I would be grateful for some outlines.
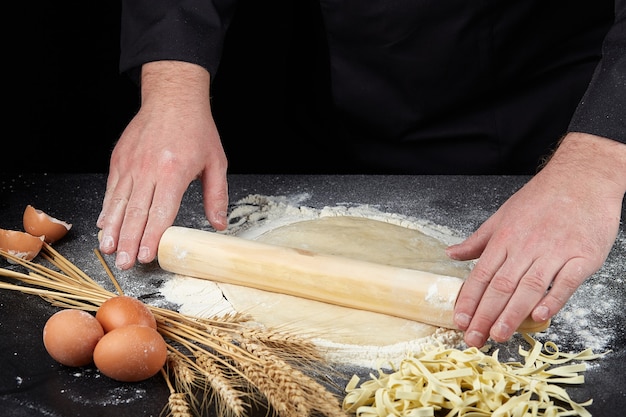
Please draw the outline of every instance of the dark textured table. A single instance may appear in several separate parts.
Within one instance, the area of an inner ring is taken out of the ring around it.
[[[14,291],[0,290],[0,408],[3,416],[160,416],[170,392],[160,376],[136,383],[117,383],[101,375],[94,367],[70,368],[59,365],[47,355],[41,340],[41,332],[46,320],[56,309],[40,298]],[[382,211],[418,217],[449,227],[466,235],[475,229],[526,181],[527,177],[463,176],[277,176],[232,175],[230,179],[231,202],[252,194],[279,196],[305,195],[304,205],[315,207],[368,204]],[[626,231],[622,222],[620,233],[605,265],[577,291],[578,305],[557,315],[545,336],[552,337],[562,350],[579,350],[586,339],[603,340],[602,349],[612,351],[593,363],[585,373],[585,384],[567,389],[578,402],[591,398],[595,401],[587,409],[599,417],[623,416],[626,408],[626,344],[624,302],[626,298]],[[74,225],[69,234],[54,246],[57,250],[98,281],[105,283],[109,280],[93,251],[97,244],[96,222],[105,187],[105,176],[97,174],[71,175],[49,174],[0,175],[0,228],[22,230],[22,212],[28,203]],[[154,264],[138,266],[116,276],[123,287],[145,293],[137,295],[147,302],[159,302],[158,291],[145,291],[146,287],[157,289],[169,275]],[[200,185],[194,181],[187,193],[176,221],[177,225],[198,228],[209,228],[203,214]],[[504,351],[515,352],[520,341],[516,339],[500,346]],[[2,259],[0,266],[16,269]],[[345,368],[346,378],[355,370]],[[579,301],[589,296],[589,303]],[[626,209],[622,210],[622,218],[626,218]]]

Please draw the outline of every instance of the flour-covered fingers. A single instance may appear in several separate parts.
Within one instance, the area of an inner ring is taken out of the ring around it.
[[[137,260],[142,263],[147,263],[152,261],[156,256],[161,237],[167,228],[173,224],[180,206],[184,192],[187,188],[187,184],[182,184],[177,181],[162,181],[157,186],[154,192],[154,196],[148,211],[148,215],[138,251]]]
[[[97,221],[97,227],[101,229],[99,247],[101,252],[107,254],[111,254],[117,250],[118,241],[128,202],[132,189],[132,180],[129,178],[119,181],[108,181],[108,183],[103,202],[103,206]]]
[[[218,162],[213,164],[202,174],[201,179],[203,191],[203,202],[206,216],[213,227],[217,230],[225,230],[228,224],[227,219],[228,204],[229,200],[227,178],[226,174],[227,170],[227,160],[217,158]]]
[[[106,184],[105,193],[102,204],[102,208],[97,219],[96,224],[97,228],[102,229],[105,227],[106,223],[110,221],[110,216],[109,211],[116,194],[117,185],[119,180],[119,175],[115,172],[110,172]],[[130,186],[128,191],[130,193]]]
[[[477,230],[466,239],[464,241],[457,244],[451,245],[446,248],[446,254],[453,259],[462,261],[480,258],[492,235],[491,231],[488,229],[492,223],[488,221]]]
[[[141,240],[143,236],[154,194],[154,187],[151,182],[136,183],[133,189],[126,208],[118,239],[115,263],[116,267],[123,270],[131,268],[135,263]]]
[[[492,327],[505,309],[509,301],[517,289],[520,278],[525,274],[530,265],[520,260],[515,260],[508,256],[499,268],[489,277],[483,271],[481,280],[488,283],[482,294],[475,294],[476,300],[478,304],[465,331],[465,340],[468,345],[479,347],[484,345],[488,338]],[[470,279],[474,272],[472,271]]]
[[[531,316],[534,321],[544,321],[551,318],[562,308],[577,289],[586,279],[594,273],[595,269],[583,258],[575,258],[566,263],[556,276],[548,292],[533,310]]]
[[[467,278],[462,287],[456,300],[454,320],[457,327],[462,330],[467,330],[471,323],[481,300],[493,277],[501,267],[507,257],[505,251],[497,251],[497,252],[480,259]]]
[[[503,342],[509,339],[524,320],[530,315],[534,308],[544,296],[554,278],[562,266],[562,261],[556,257],[545,256],[536,260],[528,269],[519,280],[505,307],[500,315],[492,326],[490,332],[490,336],[494,341]]]

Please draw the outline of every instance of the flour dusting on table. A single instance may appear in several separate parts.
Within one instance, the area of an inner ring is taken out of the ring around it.
[[[352,207],[344,206],[327,207],[317,209],[301,204],[309,198],[309,194],[300,194],[290,197],[281,196],[277,197],[257,195],[251,195],[237,202],[232,206],[228,230],[223,233],[253,240],[266,232],[292,223],[332,216],[344,216],[361,217],[381,221],[419,231],[448,244],[460,241],[461,237],[448,228],[431,223],[427,221],[396,214],[382,212],[371,206],[361,205]],[[426,345],[435,343],[450,347],[458,347],[462,341],[462,332],[441,328],[435,330],[433,334],[412,340],[392,343],[388,345],[367,345],[338,342],[331,337],[315,336],[309,337],[319,348],[329,361],[338,363],[375,368],[381,363],[399,360],[411,352],[418,352]],[[219,284],[210,281],[176,275],[162,285],[161,292],[167,300],[178,305],[181,313],[203,317],[218,316],[234,311],[220,289]]]

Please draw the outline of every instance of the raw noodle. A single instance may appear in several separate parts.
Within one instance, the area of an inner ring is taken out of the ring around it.
[[[379,368],[379,376],[370,375],[371,379],[358,386],[360,379],[355,374],[346,386],[346,395],[343,402],[344,410],[359,417],[431,417],[437,415],[449,417],[554,417],[571,416],[592,417],[585,407],[591,404],[592,400],[580,403],[573,401],[564,388],[556,384],[583,384],[584,378],[581,374],[587,367],[581,362],[598,358],[604,354],[595,354],[590,348],[574,354],[560,352],[553,342],[543,344],[524,334],[531,347],[527,351],[520,346],[519,353],[524,359],[524,363],[516,362],[501,363],[498,359],[498,350],[489,356],[475,347],[462,350],[437,346],[431,346],[402,360],[397,368],[392,367],[390,374]]]

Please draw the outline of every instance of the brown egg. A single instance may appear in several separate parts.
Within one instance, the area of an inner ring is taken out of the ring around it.
[[[100,324],[93,315],[85,311],[76,309],[65,309],[57,312],[50,317],[46,323],[43,330],[43,340],[45,348],[53,359],[64,365],[74,367],[83,366],[89,364],[93,361],[93,353],[97,343],[104,336],[104,332]]]
[[[148,306],[136,298],[123,295],[111,297],[101,304],[96,313],[96,318],[101,324],[106,333],[114,329],[130,325],[144,325],[156,330],[157,326],[155,318]]]
[[[164,366],[167,355],[167,344],[158,331],[148,326],[131,325],[117,328],[105,334],[96,346],[93,357],[96,367],[105,375],[113,379],[124,382],[136,382],[152,377]]]
[[[33,259],[40,251],[43,245],[44,237],[42,236],[37,237],[25,232],[13,230],[0,229],[0,249],[1,249],[19,258],[29,261]],[[14,263],[10,259],[9,262]]]
[[[71,224],[65,222],[52,217],[40,210],[36,209],[32,206],[28,205],[25,210],[23,216],[23,222],[24,230],[28,233],[35,236],[45,236],[45,242],[50,244],[60,239],[66,235],[72,226]]]

